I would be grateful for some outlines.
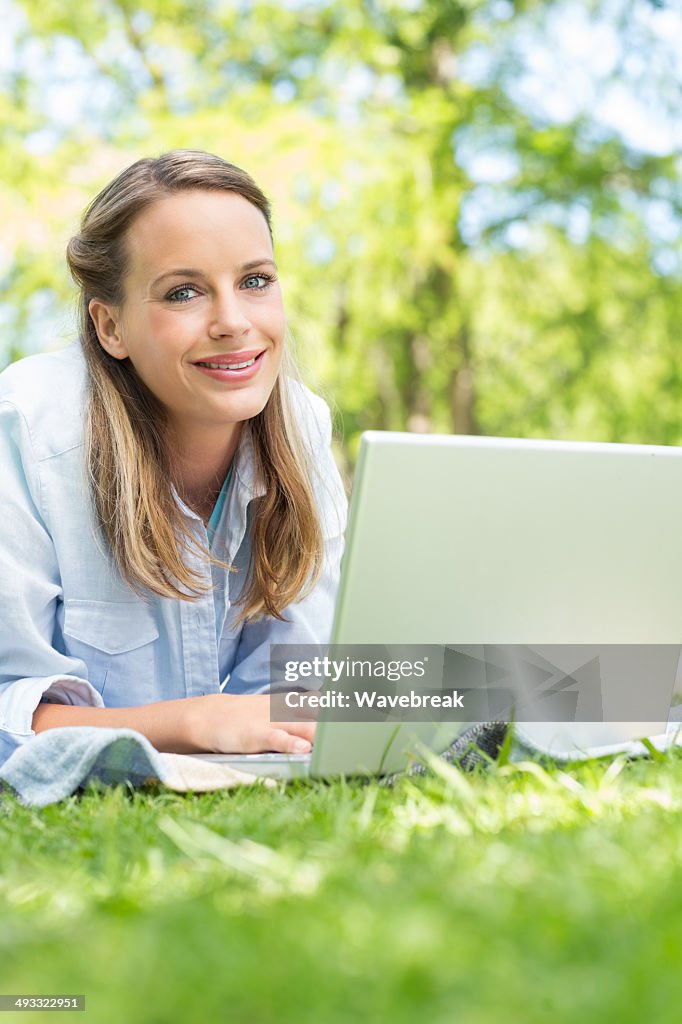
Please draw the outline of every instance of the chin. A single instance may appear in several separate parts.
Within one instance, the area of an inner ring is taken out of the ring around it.
[[[236,423],[246,422],[254,418],[264,411],[271,395],[269,395],[261,400],[252,400],[241,403],[234,403],[229,411],[229,422]]]

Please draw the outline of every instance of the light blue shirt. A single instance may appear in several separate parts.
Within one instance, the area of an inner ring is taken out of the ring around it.
[[[221,570],[196,554],[187,554],[186,563],[216,588],[192,603],[150,594],[139,598],[121,576],[95,523],[84,458],[83,421],[88,373],[78,344],[59,351],[25,358],[0,373],[0,705],[0,764],[17,746],[33,737],[32,716],[43,696],[62,703],[108,707],[122,707],[219,692],[227,677],[226,693],[250,693],[266,690],[269,678],[269,646],[274,643],[324,643],[328,642],[339,575],[346,516],[346,496],[330,449],[331,423],[326,403],[301,385],[288,379],[287,384],[315,474],[314,485],[325,541],[325,561],[321,577],[312,594],[285,610],[285,623],[269,618],[237,626],[238,600],[249,563],[252,500],[264,492],[255,482],[253,447],[248,426],[244,429],[232,466],[233,477],[216,525],[212,551],[236,567],[236,572]],[[207,531],[201,519],[172,491],[194,535],[207,546]]]
[[[232,474],[232,463],[228,470],[209,520],[207,530],[210,546],[212,548],[213,542],[223,510],[228,489],[230,485]]]

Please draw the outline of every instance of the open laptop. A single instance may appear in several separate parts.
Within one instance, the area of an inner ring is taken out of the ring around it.
[[[353,491],[342,572],[332,632],[332,644],[467,645],[467,650],[522,644],[531,659],[546,658],[549,648],[575,649],[587,660],[612,664],[602,695],[603,722],[517,722],[518,736],[536,750],[560,757],[640,750],[639,737],[654,737],[659,748],[669,742],[668,713],[674,697],[682,639],[682,549],[678,511],[682,506],[682,448],[379,432],[366,432],[362,438]],[[381,774],[402,769],[422,745],[436,752],[445,748],[468,724],[449,722],[388,723],[336,721],[322,710],[311,755],[198,755],[256,773],[276,776]],[[622,646],[631,644],[639,659],[635,670],[653,713],[622,722],[617,681],[627,663]]]

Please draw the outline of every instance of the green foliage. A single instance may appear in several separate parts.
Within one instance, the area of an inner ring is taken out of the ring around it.
[[[548,116],[540,96],[526,101],[518,88],[531,57],[552,47],[557,25],[579,8],[588,28],[609,22],[619,51],[599,85],[647,92],[638,67],[651,68],[662,110],[678,94],[673,49],[665,46],[656,8],[629,0],[583,6],[554,0],[508,4],[482,0],[350,0],[343,4],[249,0],[238,3],[142,0],[93,5],[14,0],[17,23],[13,61],[0,104],[5,133],[0,144],[0,207],[6,227],[0,260],[5,360],[62,342],[71,301],[61,252],[82,208],[101,185],[133,159],[177,146],[214,150],[251,171],[274,199],[277,247],[292,325],[308,375],[335,400],[343,415],[345,460],[352,464],[360,432],[368,427],[677,443],[682,439],[679,405],[680,219],[679,155],[671,144],[652,153],[603,123],[587,106],[562,119]],[[463,70],[473,53],[485,71],[474,74]],[[492,178],[480,171],[480,154],[493,160]]]

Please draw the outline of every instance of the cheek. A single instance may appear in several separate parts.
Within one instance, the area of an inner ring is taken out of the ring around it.
[[[187,338],[194,336],[188,316],[180,317],[164,310],[153,310],[148,314],[137,333],[136,340],[138,357],[146,366],[158,368],[161,373],[167,372],[172,365],[174,357],[180,357],[188,346]]]
[[[269,353],[270,357],[271,376],[273,381],[279,373],[282,365],[285,347],[285,341],[284,326],[283,329],[275,334],[274,332],[270,335],[271,339],[276,340],[276,343]]]
[[[155,340],[158,345],[166,345],[174,336],[183,335],[183,318],[178,318],[176,312],[161,308],[154,308],[149,311],[146,318],[146,329],[147,337]]]
[[[151,312],[128,323],[126,333],[126,341],[130,359],[137,373],[147,386],[155,393],[162,387],[168,368],[173,362],[169,358],[171,333],[161,314]]]
[[[258,325],[260,330],[272,339],[280,343],[282,342],[285,334],[286,320],[285,312],[281,298],[277,297],[271,301],[271,303],[262,308],[261,318],[255,318],[260,321]]]

